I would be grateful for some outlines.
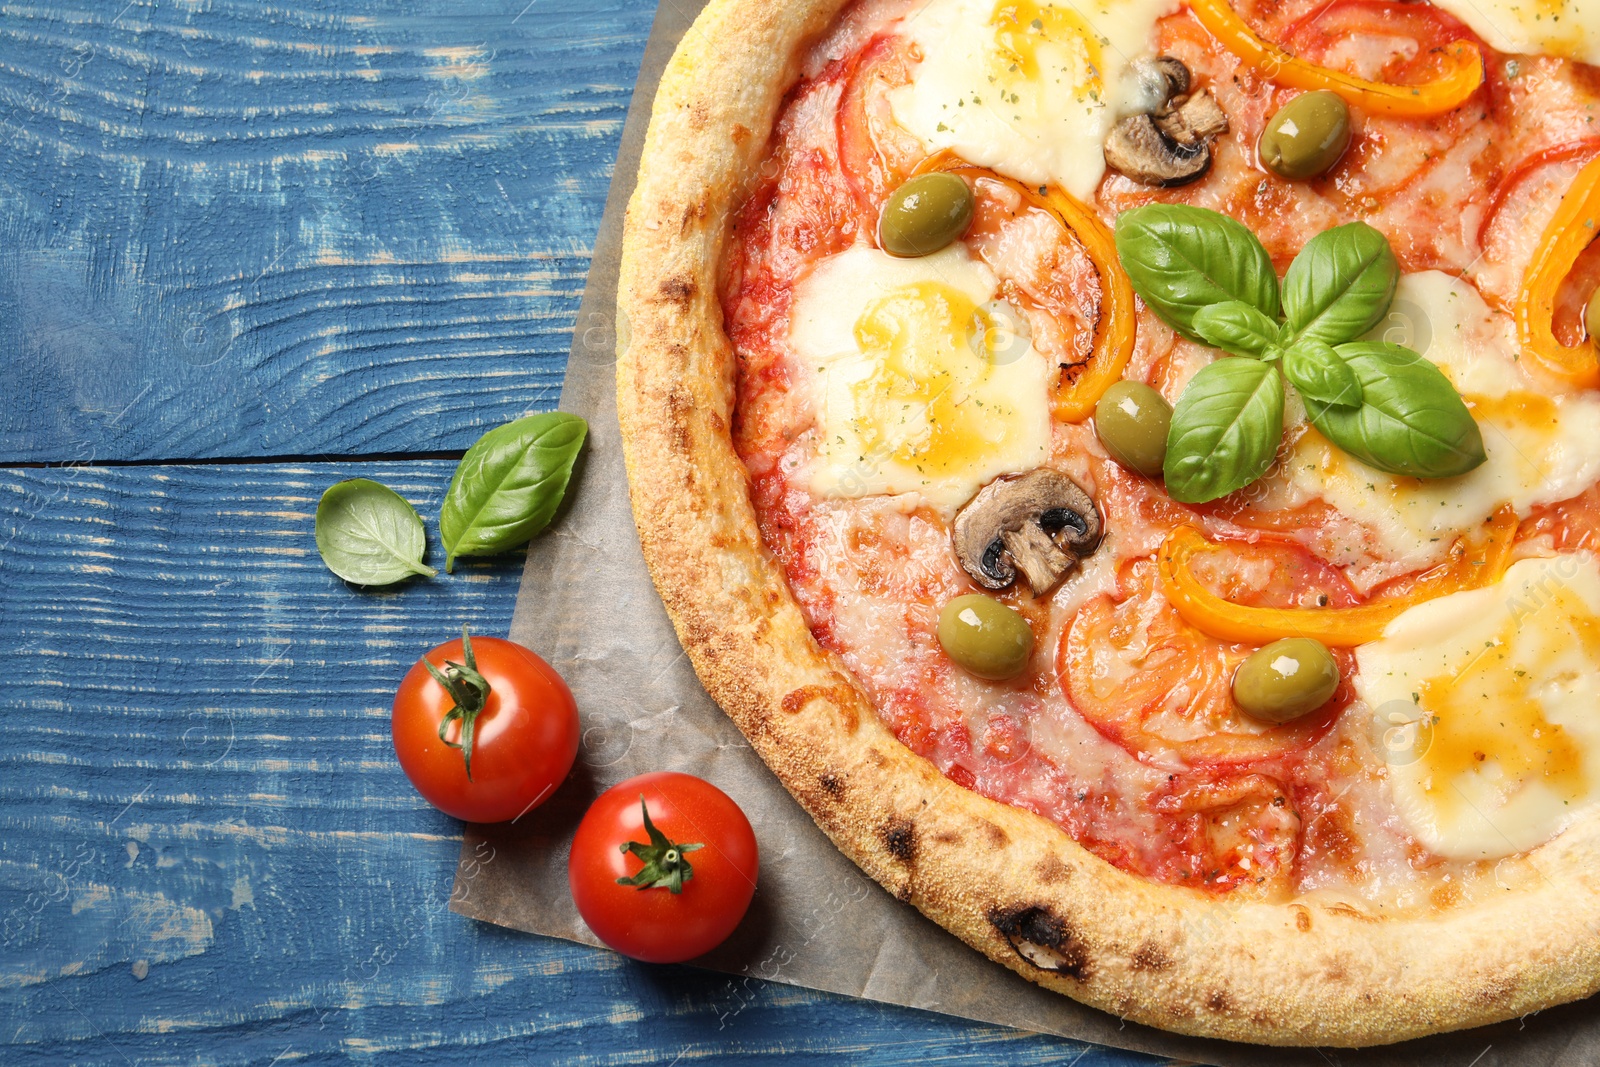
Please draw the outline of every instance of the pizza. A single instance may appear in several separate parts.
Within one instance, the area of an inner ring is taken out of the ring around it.
[[[653,579],[704,684],[820,828],[881,885],[1000,964],[1083,1003],[1176,1032],[1274,1044],[1369,1045],[1498,1021],[1592,994],[1600,983],[1600,387],[1590,307],[1600,276],[1600,7],[1584,0],[1081,0],[711,0],[663,76],[626,222],[620,285],[619,411],[636,523]]]

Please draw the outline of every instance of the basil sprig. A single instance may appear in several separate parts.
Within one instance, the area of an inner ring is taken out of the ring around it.
[[[1301,396],[1309,419],[1335,445],[1369,466],[1390,473],[1430,479],[1467,473],[1486,460],[1480,431],[1462,399],[1437,366],[1402,346],[1357,340],[1386,316],[1398,282],[1399,267],[1383,234],[1361,222],[1328,229],[1307,243],[1291,264],[1280,289],[1268,255],[1256,236],[1235,220],[1207,209],[1158,203],[1119,215],[1115,236],[1120,260],[1142,300],[1181,335],[1230,353],[1196,374],[1174,407],[1163,474],[1170,497],[1185,504],[1211,501],[1252,483],[1268,470],[1281,443],[1285,377]]]
[[[440,533],[446,552],[446,572],[452,571],[457,555],[494,555],[528,542],[549,524],[563,498],[587,430],[585,419],[562,412],[551,412],[522,418],[485,433],[464,455],[448,487],[440,515]]]

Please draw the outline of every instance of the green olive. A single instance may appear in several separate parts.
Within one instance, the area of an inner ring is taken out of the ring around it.
[[[1263,166],[1282,177],[1290,179],[1306,179],[1325,173],[1335,165],[1348,146],[1351,136],[1351,124],[1347,105],[1338,94],[1326,89],[1299,94],[1276,113],[1266,125],[1258,145],[1258,155]]]
[[[1328,648],[1316,640],[1305,638],[1286,638],[1274,642],[1258,650],[1238,666],[1231,683],[1234,700],[1243,711],[1254,718],[1274,723],[1289,722],[1321,707],[1332,697],[1340,682],[1339,668]]]
[[[972,220],[975,203],[974,194],[965,181],[956,175],[947,173],[929,173],[911,179],[891,193],[884,204],[879,223],[879,240],[883,249],[896,257],[913,257],[929,255],[942,249],[961,236]]]
[[[1591,341],[1600,344],[1600,290],[1597,290],[1591,297],[1585,309],[1584,322],[1587,335]]]
[[[1162,472],[1172,411],[1171,407],[1158,391],[1143,383],[1124,380],[1113,384],[1098,401],[1095,411],[1095,431],[1108,452],[1122,465],[1149,477],[1159,477]]]
[[[1031,658],[1035,639],[1031,628],[1019,613],[994,599],[979,593],[953,598],[942,610],[938,626],[938,638],[946,654],[957,664],[978,677],[994,680],[1008,679],[1022,672]]]

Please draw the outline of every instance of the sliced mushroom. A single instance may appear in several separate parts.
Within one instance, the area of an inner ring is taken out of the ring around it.
[[[1160,132],[1173,142],[1186,148],[1202,145],[1209,147],[1209,141],[1228,130],[1228,120],[1225,113],[1207,89],[1186,98],[1175,107],[1163,114],[1155,116],[1154,121]]]
[[[1009,587],[1021,574],[1035,596],[1045,595],[1083,558],[1095,551],[1101,537],[1101,519],[1092,499],[1069,476],[1050,468],[1039,468],[1023,474],[1003,476],[987,485],[956,515],[953,531],[954,549],[963,568],[976,583],[991,590]]]
[[[1192,80],[1189,70],[1181,60],[1169,55],[1163,55],[1151,58],[1136,59],[1131,65],[1141,93],[1148,104],[1143,110],[1152,111],[1160,110],[1170,99],[1187,95]]]
[[[1166,92],[1152,113],[1134,115],[1119,122],[1109,134],[1104,149],[1106,161],[1113,168],[1141,183],[1159,186],[1175,186],[1196,180],[1208,170],[1211,162],[1211,142],[1228,128],[1227,117],[1207,88],[1189,95],[1190,77],[1188,69],[1178,59],[1162,55],[1140,77],[1160,85]]]

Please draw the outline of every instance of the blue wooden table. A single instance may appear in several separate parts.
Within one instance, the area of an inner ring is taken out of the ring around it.
[[[653,12],[627,0],[340,0],[289,6],[252,0],[47,0],[0,8],[0,351],[8,396],[0,415],[0,709],[0,1037],[3,1063],[292,1063],[375,1057],[385,1062],[674,1063],[790,1057],[797,1062],[1135,1064],[1147,1058],[778,986],[742,985],[697,969],[639,966],[607,953],[481,925],[447,911],[461,828],[416,797],[392,757],[387,702],[409,663],[462,624],[502,633],[510,621],[521,557],[463,564],[455,575],[389,592],[357,592],[324,569],[312,544],[312,510],[326,485],[357,474],[385,481],[417,505],[431,528],[455,459],[486,427],[554,405],[626,109]]]

